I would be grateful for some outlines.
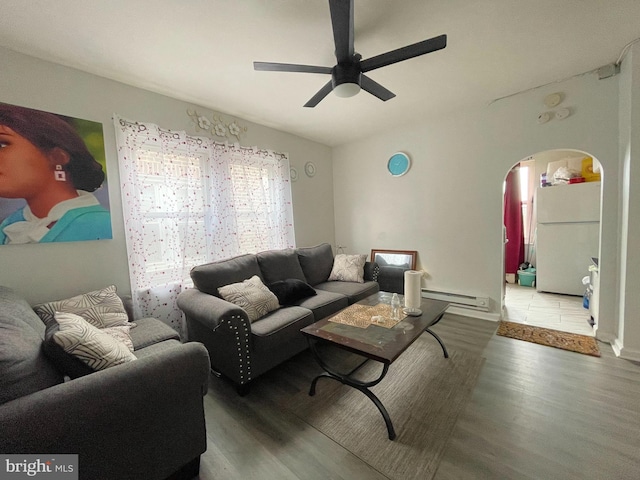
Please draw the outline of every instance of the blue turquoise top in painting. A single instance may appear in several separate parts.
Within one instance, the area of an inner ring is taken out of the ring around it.
[[[92,205],[68,210],[50,229],[37,243],[64,242],[75,241],[111,239],[112,235],[110,212],[101,205]],[[26,221],[23,212],[24,209],[20,209],[9,216],[0,225],[0,244],[4,244],[8,243],[8,239],[3,229],[13,223]]]

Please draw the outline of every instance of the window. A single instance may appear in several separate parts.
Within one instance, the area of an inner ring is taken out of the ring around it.
[[[231,202],[235,208],[236,234],[238,238],[238,249],[244,253],[253,253],[275,248],[283,248],[287,246],[282,238],[282,233],[292,227],[286,224],[292,220],[283,214],[287,211],[283,207],[290,203],[290,188],[283,189],[280,179],[283,175],[281,162],[274,158],[263,158],[244,153],[245,155],[233,155],[229,169],[232,186],[232,195]]]
[[[138,177],[140,213],[142,232],[142,246],[146,256],[145,269],[158,275],[173,278],[177,275],[189,280],[188,273],[181,270],[207,262],[207,234],[205,226],[205,186],[202,173],[205,160],[202,156],[192,156],[171,154],[163,156],[161,152],[152,150],[147,147],[137,150],[135,169]]]
[[[133,301],[136,314],[154,316],[182,331],[182,313],[176,305],[177,294],[191,283],[189,272],[196,265],[251,252],[295,246],[288,156],[284,154],[217,143],[210,139],[190,136],[183,132],[164,130],[155,125],[128,121],[116,116],[115,123],[126,239]]]

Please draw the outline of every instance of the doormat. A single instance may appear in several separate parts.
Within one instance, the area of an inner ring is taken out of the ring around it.
[[[502,336],[566,350],[592,356],[601,357],[597,343],[594,337],[576,334],[550,329],[532,326],[519,323],[505,321],[501,321],[496,334]]]

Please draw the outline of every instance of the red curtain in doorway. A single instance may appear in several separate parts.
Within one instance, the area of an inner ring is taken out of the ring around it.
[[[510,274],[516,274],[520,264],[524,262],[524,239],[520,184],[519,167],[516,167],[509,172],[506,178],[504,201],[504,223],[506,230],[506,236],[508,240],[505,246],[505,273]]]

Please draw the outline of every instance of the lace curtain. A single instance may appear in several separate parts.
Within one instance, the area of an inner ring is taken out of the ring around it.
[[[291,247],[295,245],[288,158],[285,154],[219,143],[207,138],[189,136],[185,132],[165,130],[153,124],[134,122],[116,116],[114,120],[121,182],[124,223],[134,311],[137,317],[151,316],[162,320],[183,335],[185,331],[182,314],[176,304],[177,294],[192,285],[189,272],[193,266],[245,253],[253,253],[264,250]]]

